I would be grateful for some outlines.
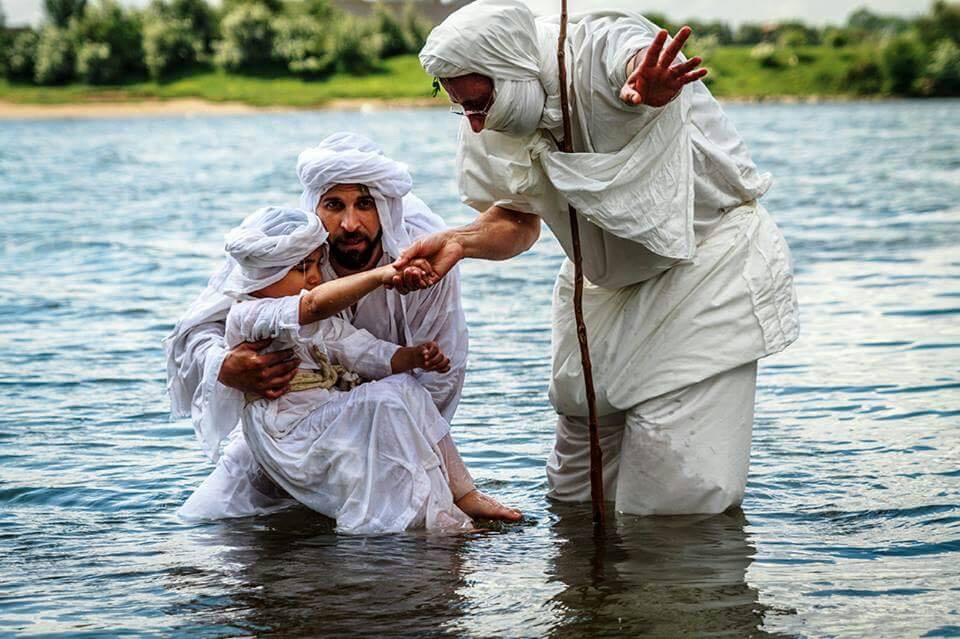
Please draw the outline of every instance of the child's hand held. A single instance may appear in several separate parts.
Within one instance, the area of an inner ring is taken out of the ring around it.
[[[420,368],[426,371],[446,373],[450,370],[450,361],[435,342],[427,342],[420,345],[421,363]]]

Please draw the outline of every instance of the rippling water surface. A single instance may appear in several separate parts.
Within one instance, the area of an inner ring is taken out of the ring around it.
[[[546,398],[549,369],[549,299],[561,252],[547,234],[532,251],[508,263],[472,263],[464,267],[464,302],[471,331],[471,365],[453,432],[482,488],[525,510],[527,522],[469,539],[411,534],[369,538],[336,536],[326,521],[302,508],[269,517],[186,526],[173,513],[209,470],[186,421],[168,421],[160,340],[218,262],[223,233],[258,205],[296,202],[295,156],[300,149],[341,128],[365,132],[411,166],[419,194],[453,225],[472,218],[458,202],[453,176],[456,121],[441,110],[0,123],[0,534],[0,634],[218,636],[416,635],[577,637],[610,635],[959,636],[960,617],[960,102],[904,102],[805,106],[729,106],[759,165],[778,179],[764,202],[780,222],[794,250],[804,331],[798,344],[761,365],[751,474],[743,511],[710,518],[615,518],[603,538],[592,537],[588,509],[553,506],[545,498],[544,462],[552,443],[553,415]]]

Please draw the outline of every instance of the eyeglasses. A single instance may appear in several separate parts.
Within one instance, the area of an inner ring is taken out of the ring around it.
[[[450,108],[451,113],[461,116],[480,116],[487,117],[490,110],[495,100],[495,90],[491,92],[491,93],[486,104],[480,109],[471,109],[465,108],[462,104],[456,103],[452,104]]]

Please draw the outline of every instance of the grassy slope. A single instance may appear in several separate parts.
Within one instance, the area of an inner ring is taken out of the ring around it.
[[[726,46],[705,54],[705,64],[710,70],[712,77],[708,83],[712,92],[719,96],[750,97],[781,96],[835,96],[852,94],[844,82],[847,72],[856,60],[867,51],[854,47],[839,49],[823,46],[800,47],[794,50],[778,50],[775,58],[779,66],[773,67],[765,66],[750,56],[751,46]]]
[[[381,72],[363,76],[353,76],[338,74],[323,80],[307,80],[294,77],[266,77],[228,74],[216,71],[200,72],[162,83],[145,82],[106,87],[94,87],[78,84],[56,87],[40,87],[29,85],[16,85],[0,80],[0,99],[20,103],[42,103],[47,104],[81,102],[184,98],[189,97],[215,101],[236,101],[258,106],[315,106],[334,99],[355,98],[425,98],[431,95],[431,80],[422,70],[415,55],[395,57],[385,61]]]
[[[360,77],[339,74],[323,80],[306,80],[293,77],[265,77],[228,74],[213,71],[201,72],[161,83],[143,82],[111,87],[94,87],[78,84],[59,87],[40,87],[9,83],[0,79],[0,100],[21,103],[61,103],[183,98],[189,97],[215,101],[236,101],[258,106],[317,106],[334,99],[355,98],[388,99],[430,97],[431,79],[422,71],[415,55],[406,55],[385,60],[382,72]],[[844,95],[843,77],[860,52],[856,48],[838,49],[817,46],[777,52],[781,66],[767,68],[751,57],[749,46],[727,46],[705,53],[706,63],[711,72],[709,83],[712,91],[719,96],[747,97],[828,95]]]

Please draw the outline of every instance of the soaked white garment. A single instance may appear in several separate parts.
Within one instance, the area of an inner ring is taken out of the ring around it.
[[[789,248],[774,221],[757,200],[770,188],[771,176],[758,171],[738,133],[701,81],[687,85],[676,99],[662,108],[626,105],[619,98],[628,60],[651,43],[658,28],[637,13],[609,12],[571,17],[568,34],[567,71],[573,118],[573,154],[558,152],[558,120],[550,114],[559,92],[556,56],[558,17],[533,18],[524,4],[513,0],[478,0],[448,17],[429,37],[420,58],[427,72],[444,78],[477,71],[493,78],[495,88],[504,80],[541,85],[545,96],[540,127],[531,135],[515,136],[488,129],[474,135],[466,121],[461,124],[456,172],[462,200],[481,212],[494,205],[539,215],[551,229],[569,258],[573,254],[567,203],[578,208],[585,278],[584,308],[600,416],[619,414],[663,394],[681,390],[784,349],[798,337],[798,313]],[[588,415],[572,306],[573,268],[568,258],[561,269],[554,291],[552,404],[563,419]],[[631,513],[632,504],[697,489],[690,484],[648,481],[631,474],[618,488],[618,507]],[[623,451],[618,468],[640,467],[640,451]],[[689,446],[709,448],[711,439],[707,433],[689,433]],[[561,484],[567,467],[560,465],[548,475],[552,488]],[[749,437],[736,437],[743,448],[735,459],[749,455]],[[569,429],[558,429],[557,449],[562,448]],[[709,502],[713,513],[734,503]],[[574,492],[554,489],[553,495],[562,500]],[[700,402],[697,409],[709,414],[711,404]],[[689,495],[688,503],[701,503],[696,495]]]
[[[435,340],[451,361],[451,370],[446,374],[418,371],[403,374],[429,393],[434,405],[447,423],[451,421],[459,403],[467,364],[468,334],[460,297],[459,271],[455,269],[434,287],[402,296],[398,293],[381,288],[361,299],[356,308],[345,311],[340,315],[354,327],[364,329],[377,338],[395,345],[410,345]],[[177,339],[167,341],[169,367],[173,369],[186,402],[185,410],[171,386],[171,407],[175,416],[189,415],[192,403],[200,411],[214,404],[232,405],[243,397],[241,392],[221,384],[217,379],[223,359],[228,351],[224,344],[225,317],[233,300],[215,293],[219,273],[178,324]],[[287,507],[297,502],[269,488],[263,489],[262,472],[255,463],[244,438],[235,429],[221,455],[221,445],[231,430],[195,429],[205,453],[217,464],[211,474],[197,489],[180,511],[186,518],[214,519],[265,514]],[[414,194],[403,197],[404,230],[412,240],[446,228],[443,222]],[[325,263],[324,279],[337,277]]]
[[[604,415],[598,422],[603,459],[604,497],[615,502],[617,511],[641,515],[716,514],[741,503],[746,488],[754,411],[757,363],[752,362],[696,383],[650,399],[625,411]],[[585,502],[590,500],[588,424],[586,418],[560,415],[557,422],[556,444],[547,464],[550,491],[547,496],[560,501]]]
[[[209,405],[214,430],[235,423],[237,409],[241,414],[243,438],[255,463],[242,463],[248,453],[242,446],[231,446],[234,458],[226,462],[254,475],[244,485],[254,490],[234,494],[236,504],[211,504],[208,492],[200,490],[180,510],[185,518],[206,519],[246,510],[270,511],[284,496],[258,476],[259,469],[298,502],[337,520],[337,530],[346,533],[381,533],[424,527],[432,530],[470,527],[471,522],[454,504],[436,444],[449,433],[449,426],[436,410],[428,393],[407,376],[395,376],[359,386],[349,392],[319,388],[288,393],[276,400],[261,399],[231,406]],[[390,375],[390,359],[397,348],[337,318],[299,326],[299,296],[274,299],[249,299],[232,306],[227,319],[226,347],[268,336],[275,337],[271,350],[293,348],[306,370],[320,368],[319,353],[370,380]],[[215,479],[205,483],[208,489],[228,491],[234,488],[219,481],[225,473],[215,473]]]
[[[457,410],[466,369],[468,334],[460,298],[460,273],[456,269],[434,287],[404,295],[380,288],[340,315],[351,324],[395,345],[411,345],[435,340],[452,363],[448,373],[414,371],[403,375],[428,392],[436,409],[448,424]],[[446,228],[443,221],[410,191],[410,176],[404,166],[385,157],[378,145],[355,133],[334,134],[299,157],[297,171],[304,188],[300,206],[313,211],[320,196],[336,182],[368,184],[375,198],[383,234],[384,256],[379,265],[388,264],[415,239]],[[217,380],[227,349],[224,344],[224,322],[233,300],[223,294],[232,277],[236,277],[236,265],[228,260],[182,317],[166,341],[167,375],[173,416],[213,414],[211,407],[236,405],[242,394]],[[208,422],[195,419],[196,433],[206,455],[218,464],[181,511],[184,515],[203,513],[204,518],[235,517],[267,513],[295,503],[274,489],[264,489],[263,475],[243,437],[233,435],[221,458],[220,446],[233,427],[227,418],[215,428]],[[445,461],[457,478],[452,482],[459,495],[472,488],[472,480],[458,456],[446,454]],[[325,262],[323,279],[330,280],[337,276]],[[452,444],[441,448],[441,454],[457,451]],[[395,384],[388,392],[403,392],[403,385]],[[366,397],[371,404],[375,399],[369,392]]]

